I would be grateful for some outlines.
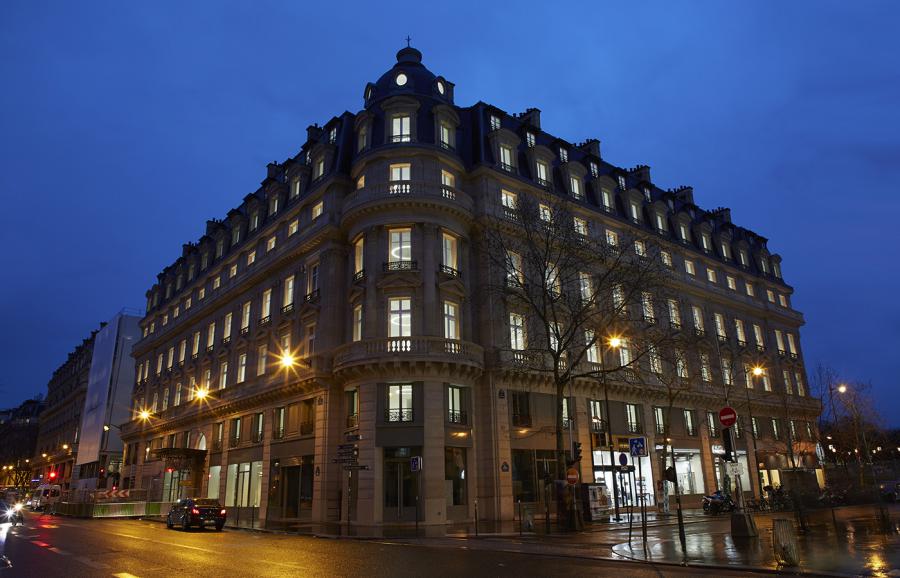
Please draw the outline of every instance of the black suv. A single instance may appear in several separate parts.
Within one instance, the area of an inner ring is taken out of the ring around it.
[[[202,529],[206,525],[213,525],[217,531],[221,531],[226,521],[226,511],[216,499],[188,498],[175,502],[167,515],[166,526],[170,529],[177,525],[186,531],[192,526],[196,526]]]

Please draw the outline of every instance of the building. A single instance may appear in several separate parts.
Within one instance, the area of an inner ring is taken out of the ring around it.
[[[809,467],[817,402],[808,397],[799,338],[802,315],[790,307],[792,288],[781,278],[781,259],[767,249],[767,240],[731,222],[729,210],[706,211],[694,205],[692,189],[663,190],[652,183],[648,166],[625,170],[602,159],[598,140],[575,145],[541,130],[539,110],[513,115],[481,102],[465,108],[454,104],[454,84],[423,67],[419,51],[407,47],[397,52],[397,64],[363,90],[363,109],[308,128],[306,141],[294,157],[269,165],[262,185],[221,220],[210,220],[200,241],[184,245],[181,257],[159,275],[148,293],[141,341],[133,348],[137,367],[132,420],[122,428],[126,451],[123,486],[147,489],[150,499],[168,501],[189,494],[220,498],[236,518],[252,516],[268,526],[338,520],[363,526],[415,521],[417,503],[425,525],[472,521],[477,500],[480,520],[510,520],[517,501],[543,504],[542,484],[553,461],[554,398],[549,388],[506,367],[502,353],[516,346],[506,310],[486,299],[476,225],[484,215],[501,214],[507,195],[570,194],[595,236],[610,230],[644,229],[668,249],[683,298],[675,313],[693,321],[696,330],[719,323],[722,337],[708,336],[712,343],[728,344],[750,364],[767,367],[756,383],[746,374],[756,436],[741,436],[737,445],[747,488],[778,481],[784,463],[786,427],[794,431],[793,446]],[[669,435],[688,504],[720,484],[718,428],[711,417],[724,402],[712,384],[685,399]],[[652,455],[642,463],[643,487],[652,500],[662,473],[656,450],[663,446],[654,421],[659,393],[650,383],[618,382],[609,390],[612,442],[640,433],[648,436]],[[573,436],[586,450],[580,466],[582,480],[609,480],[609,454],[591,426],[599,421],[601,393],[597,384],[580,384],[568,407]]]
[[[31,459],[34,453],[38,435],[39,417],[44,408],[43,398],[37,398],[24,401],[19,407],[0,411],[0,468],[0,488],[10,486],[24,487],[31,479]]]
[[[130,395],[134,372],[134,361],[130,349],[140,336],[138,322],[142,315],[128,314],[124,310],[108,322],[104,322],[68,356],[67,361],[55,371],[48,385],[45,410],[41,416],[33,464],[35,483],[59,483],[65,493],[71,490],[89,490],[105,487],[108,472],[116,482],[123,449],[116,424],[128,419],[130,411]]]

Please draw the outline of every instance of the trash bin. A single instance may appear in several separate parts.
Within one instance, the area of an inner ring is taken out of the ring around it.
[[[779,565],[786,566],[795,566],[799,565],[799,549],[796,534],[791,520],[787,519],[775,519],[773,522],[773,543],[775,559]]]

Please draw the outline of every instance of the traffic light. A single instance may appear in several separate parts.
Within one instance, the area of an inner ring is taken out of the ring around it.
[[[573,462],[577,462],[581,461],[582,457],[582,443],[576,440],[573,444]]]
[[[732,428],[728,427],[729,428],[724,428],[722,432],[723,436],[723,443],[724,453],[723,460],[727,462],[733,461],[733,453],[732,432]]]
[[[50,480],[54,480],[57,476],[57,472],[55,471],[51,471],[49,475]]]

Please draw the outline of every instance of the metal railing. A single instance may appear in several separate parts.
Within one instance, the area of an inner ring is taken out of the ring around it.
[[[413,422],[413,410],[410,408],[402,408],[400,409],[385,409],[385,422]]]
[[[364,279],[365,277],[365,270],[363,269],[359,269],[361,270],[355,272],[353,276],[353,280],[354,282],[358,282]]]
[[[400,271],[417,271],[418,269],[417,261],[413,260],[406,260],[402,261],[388,261],[383,264],[383,269],[385,272]]]
[[[511,417],[511,421],[513,426],[518,427],[532,427],[532,416],[529,414],[523,414],[513,413]]]
[[[271,315],[267,315],[259,319],[258,325],[259,327],[263,327],[271,323]]]
[[[304,300],[308,303],[318,300],[318,299],[320,295],[320,290],[318,289],[314,289],[313,291],[305,295]]]
[[[461,277],[459,270],[449,266],[442,264],[439,267],[440,271],[443,273],[453,277]]]
[[[448,410],[448,422],[452,424],[467,424],[467,412],[462,410]]]
[[[346,213],[356,207],[368,203],[376,203],[382,200],[400,197],[404,199],[434,199],[472,212],[475,203],[468,194],[455,187],[434,182],[416,181],[387,181],[389,182],[374,183],[353,191],[344,202],[344,212]]]
[[[281,312],[283,315],[291,313],[294,309],[294,303],[292,302],[285,305],[281,308]]]

